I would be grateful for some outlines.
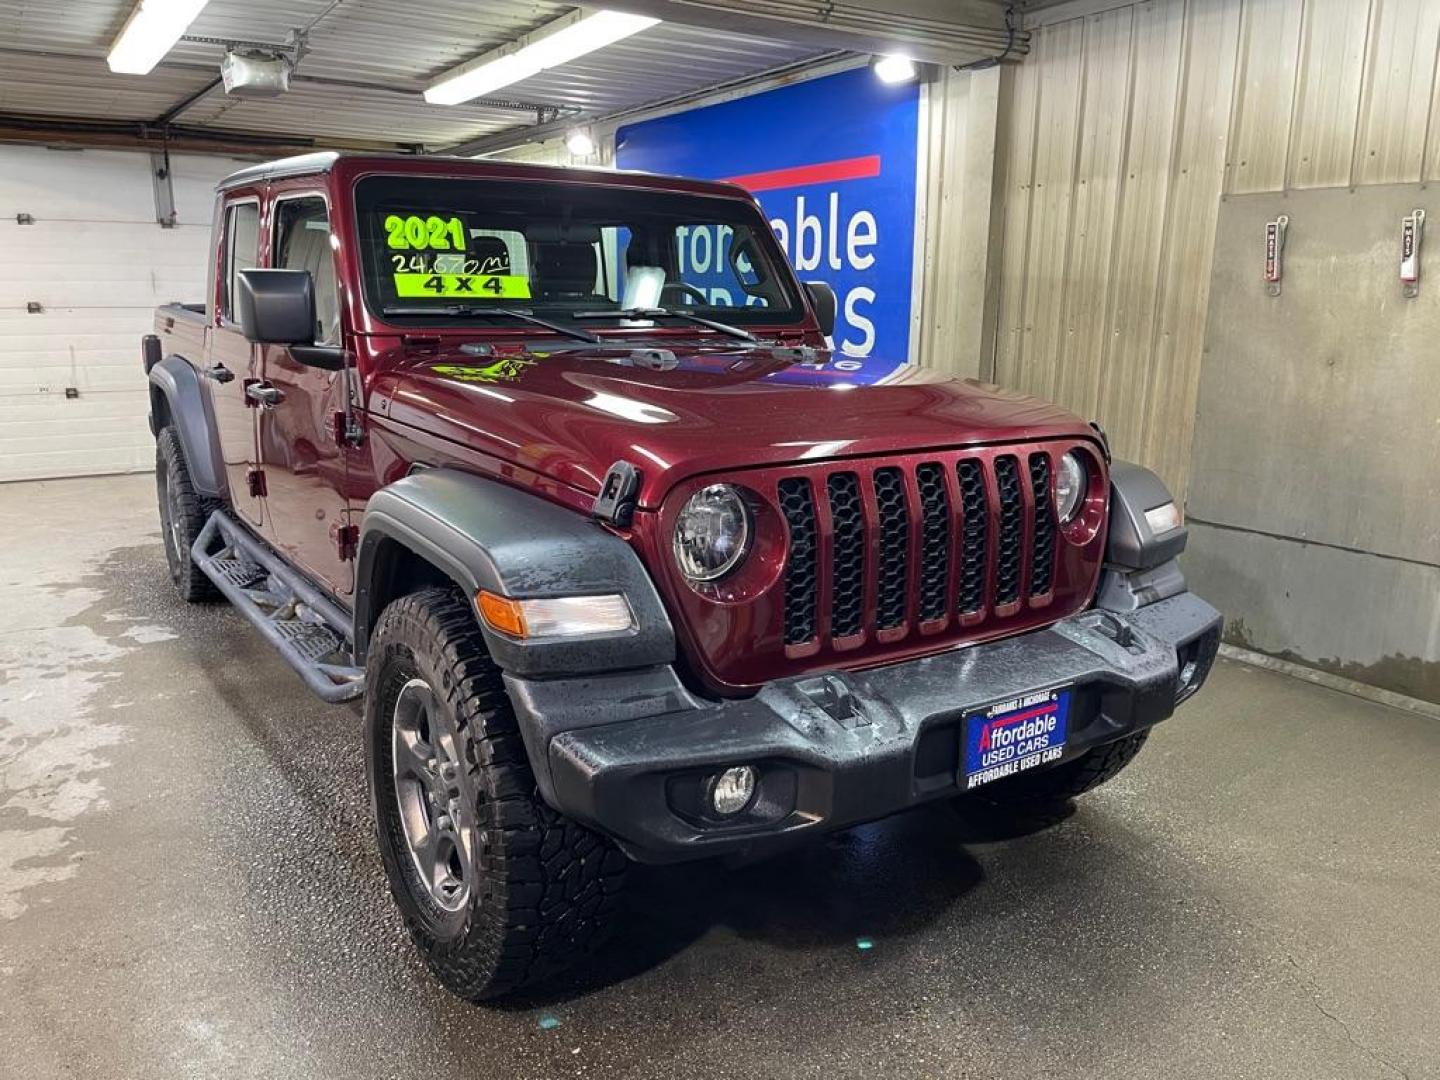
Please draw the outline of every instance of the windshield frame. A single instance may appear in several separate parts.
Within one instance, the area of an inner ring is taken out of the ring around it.
[[[717,321],[731,323],[755,334],[767,331],[802,332],[815,328],[809,299],[761,207],[744,192],[700,191],[662,184],[608,183],[599,178],[541,177],[380,170],[365,172],[352,178],[347,199],[355,252],[353,264],[360,281],[359,296],[368,322],[402,332],[453,332],[533,335],[535,327],[498,317],[480,322],[440,311],[432,315],[397,315],[385,311],[395,303],[376,293],[381,270],[374,266],[373,237],[366,237],[366,220],[375,205],[393,201],[385,191],[367,200],[367,185],[392,185],[409,182],[428,187],[437,184],[501,187],[520,195],[526,188],[607,193],[623,200],[638,196],[716,205],[716,224],[743,223],[773,272],[776,286],[787,303],[787,307],[709,305],[692,309],[671,303],[664,306]],[[697,323],[687,328],[663,317],[643,325],[621,322],[613,326],[588,322],[585,328],[609,337],[702,335],[710,338],[718,333]],[[495,305],[516,308],[556,322],[569,322],[572,313],[565,305],[514,298]],[[595,301],[574,305],[574,310],[592,311],[600,307]],[[623,297],[613,301],[617,312],[623,307]]]

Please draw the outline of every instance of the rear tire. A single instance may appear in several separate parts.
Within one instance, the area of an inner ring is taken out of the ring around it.
[[[220,595],[213,584],[194,564],[191,554],[193,545],[210,516],[220,505],[216,500],[204,498],[195,491],[181,445],[173,428],[167,426],[157,435],[156,478],[160,518],[169,574],[180,598],[190,604],[215,599]]]
[[[1114,778],[1134,759],[1150,735],[1147,729],[1116,741],[1092,749],[1078,758],[1055,767],[1027,772],[986,786],[960,798],[965,804],[986,806],[1020,816],[1043,815],[1060,805]]]
[[[608,841],[557,813],[540,798],[499,669],[489,657],[473,611],[461,596],[447,588],[430,588],[392,602],[380,616],[368,653],[365,716],[368,776],[381,855],[392,892],[416,947],[442,984],[461,997],[476,1000],[503,995],[569,967],[600,943],[617,909],[628,859]]]

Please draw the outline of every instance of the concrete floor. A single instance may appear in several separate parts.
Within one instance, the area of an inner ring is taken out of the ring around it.
[[[1440,1078],[1440,849],[1440,723],[1224,661],[1204,694],[1158,731],[1132,769],[1048,830],[1002,839],[937,807],[853,831],[786,858],[733,871],[707,865],[636,873],[631,913],[614,946],[575,981],[509,1007],[471,1007],[440,992],[412,954],[386,892],[371,834],[355,711],[320,705],[230,610],[178,604],[165,576],[147,476],[0,486],[0,1077],[797,1077]]]

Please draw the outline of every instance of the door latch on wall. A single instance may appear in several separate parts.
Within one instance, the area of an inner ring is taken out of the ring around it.
[[[1265,261],[1264,279],[1267,293],[1272,296],[1279,296],[1281,292],[1281,283],[1283,275],[1283,256],[1289,221],[1288,216],[1282,215],[1275,220],[1267,223],[1266,230]]]
[[[1418,296],[1420,271],[1420,254],[1426,213],[1424,209],[1417,208],[1411,214],[1402,219],[1402,233],[1400,277],[1404,297],[1413,299]]]

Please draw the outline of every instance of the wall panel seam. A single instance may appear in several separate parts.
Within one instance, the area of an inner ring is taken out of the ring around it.
[[[1148,407],[1155,373],[1155,360],[1163,325],[1165,300],[1167,295],[1167,268],[1172,246],[1172,224],[1175,178],[1179,165],[1179,156],[1185,128],[1185,110],[1188,93],[1188,79],[1194,35],[1192,20],[1191,0],[1185,0],[1183,5],[1181,46],[1177,71],[1167,168],[1164,179],[1163,206],[1160,216],[1161,235],[1154,267],[1156,285],[1152,298],[1152,323],[1150,333],[1149,362],[1143,364],[1144,378],[1136,400]],[[1143,453],[1148,450],[1153,417],[1147,414],[1139,426],[1139,443]]]
[[[1128,182],[1126,163],[1129,159],[1134,125],[1138,38],[1133,8],[1129,29],[1130,39],[1129,44],[1126,95],[1126,113],[1117,163],[1116,209],[1111,226],[1110,251],[1106,282],[1101,347],[1091,388],[1091,399],[1099,408],[1101,388],[1113,359],[1115,336],[1113,325],[1115,321],[1116,285],[1120,255],[1120,236],[1124,219],[1123,210]]]
[[[1296,54],[1295,73],[1292,88],[1282,175],[1282,190],[1290,190],[1294,187],[1292,174],[1293,154],[1297,133],[1301,92],[1305,82],[1309,59],[1308,38],[1309,23],[1312,15],[1311,0],[1300,0],[1300,19],[1296,42]]]
[[[1349,186],[1353,187],[1357,184],[1362,150],[1362,132],[1367,115],[1367,106],[1373,104],[1375,59],[1379,47],[1376,20],[1377,8],[1384,0],[1369,0],[1367,10],[1367,20],[1362,54],[1359,90],[1355,106],[1349,175]]]
[[[1431,75],[1428,93],[1426,120],[1420,155],[1420,182],[1425,182],[1429,178],[1430,147],[1434,124],[1437,78],[1440,78],[1440,34],[1430,44],[1434,55],[1431,66]]]

